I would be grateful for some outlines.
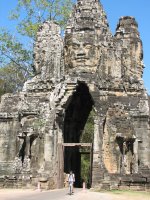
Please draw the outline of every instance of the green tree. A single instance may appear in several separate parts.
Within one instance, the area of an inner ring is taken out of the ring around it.
[[[24,45],[14,36],[8,31],[4,29],[1,29],[0,34],[0,55],[1,67],[8,66],[8,63],[13,63],[13,66],[16,66],[16,68],[20,69],[25,72],[24,73],[25,76],[29,76],[29,74],[33,74],[31,66],[32,62],[32,50],[30,50],[24,47]],[[12,67],[12,64],[11,65]]]
[[[94,118],[95,114],[94,110],[92,110],[89,115],[85,126],[82,134],[80,140],[80,142],[85,143],[93,143],[94,127]],[[81,154],[81,176],[87,184],[89,182],[90,174],[90,169],[91,171],[90,167],[91,163],[89,162],[91,161],[90,154]],[[80,151],[87,152],[85,151],[89,152],[89,147],[85,147]]]
[[[60,25],[62,29],[64,28],[70,15],[72,8],[74,0],[18,0],[18,3],[15,9],[11,12],[10,19],[17,20],[18,20],[18,23],[17,28],[19,33],[23,35],[28,36],[34,39],[36,36],[37,31],[40,24],[47,20],[52,20],[56,21]],[[23,18],[22,16],[22,11],[24,14]]]
[[[81,143],[92,143],[93,141],[94,126],[94,120],[95,112],[96,111],[92,110],[89,115],[86,123],[82,134],[80,140]]]
[[[10,18],[11,20],[15,20],[17,23],[17,36],[15,36],[7,30],[1,29],[0,32],[0,83],[1,89],[0,93],[2,94],[6,92],[13,92],[20,89],[24,82],[29,78],[34,75],[33,60],[33,45],[36,38],[37,31],[40,24],[47,20],[54,20],[59,23],[63,31],[71,11],[73,4],[74,0],[19,0],[15,9],[11,11]],[[31,46],[24,45],[26,39]],[[21,40],[17,38],[17,37],[21,37]],[[10,82],[13,81],[13,83]]]
[[[28,49],[25,48],[23,44],[22,44],[13,36],[8,31],[3,29],[0,33],[0,61],[1,65],[0,68],[0,96],[5,93],[18,91],[22,88],[23,84],[29,77],[33,75],[32,62],[32,51]]]
[[[1,67],[0,70],[0,96],[6,93],[12,93],[16,91],[18,91],[22,88],[23,84],[26,79],[24,76],[24,73],[23,75],[22,70],[20,70],[12,63],[7,64],[9,65],[5,65],[5,67]]]

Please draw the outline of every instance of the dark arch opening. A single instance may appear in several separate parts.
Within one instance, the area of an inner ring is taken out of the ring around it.
[[[71,98],[70,102],[65,112],[64,127],[64,143],[80,143],[81,136],[90,113],[94,104],[94,103],[88,89],[87,85],[84,83],[79,83],[79,84],[76,89],[76,91]],[[81,158],[80,147],[65,147],[64,156],[64,171],[65,173],[69,173],[69,171],[73,171],[75,175],[76,179],[75,184],[76,188],[81,186]]]

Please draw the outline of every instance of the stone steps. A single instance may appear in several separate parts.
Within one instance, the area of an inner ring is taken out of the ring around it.
[[[56,113],[60,113],[58,112],[61,111],[63,106],[69,98],[76,90],[76,85],[78,84],[74,83],[68,83],[64,86],[63,87],[63,88],[59,90],[59,93],[57,99],[55,101],[55,105],[57,109]]]

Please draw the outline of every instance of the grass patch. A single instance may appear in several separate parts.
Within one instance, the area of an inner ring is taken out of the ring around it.
[[[109,193],[121,195],[131,195],[134,196],[132,195],[136,196],[141,195],[146,196],[150,196],[150,192],[143,191],[139,191],[127,190],[111,190],[106,192]]]
[[[145,196],[150,196],[150,192],[144,191],[140,191],[126,190],[103,190],[92,188],[94,189],[90,189],[91,192],[98,192],[105,193],[122,195],[136,196],[140,195],[141,197],[142,195]]]

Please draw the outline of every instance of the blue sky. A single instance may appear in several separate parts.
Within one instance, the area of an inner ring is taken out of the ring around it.
[[[146,89],[150,95],[150,52],[149,54],[150,48],[150,0],[101,0],[101,2],[107,15],[109,24],[110,24],[110,29],[114,35],[115,31],[118,21],[121,16],[133,16],[135,17],[137,22],[138,22],[140,35],[143,43],[144,55],[144,61],[145,67],[143,77]],[[14,8],[17,3],[17,0],[0,0],[0,27],[6,27],[15,34],[18,32],[15,29],[15,22],[13,22],[8,19],[9,11]]]

